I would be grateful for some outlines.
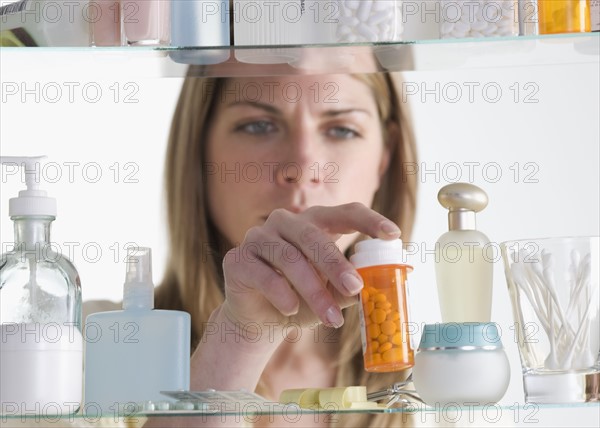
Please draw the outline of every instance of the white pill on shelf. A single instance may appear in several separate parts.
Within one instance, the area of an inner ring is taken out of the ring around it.
[[[155,403],[152,401],[146,401],[142,403],[139,404],[141,404],[140,406],[143,411],[155,411],[156,409]]]
[[[390,16],[388,11],[382,11],[373,14],[369,17],[367,21],[369,25],[374,26],[379,24],[389,19]]]
[[[343,25],[337,27],[337,35],[340,36],[344,36],[352,33],[352,29],[348,26],[345,25],[341,26]]]
[[[454,28],[454,24],[450,22],[444,21],[446,22],[443,22],[440,28],[441,33],[446,34],[448,34],[452,32]]]
[[[157,401],[156,403],[155,401],[156,410],[165,411],[170,410],[171,406],[170,402],[166,401]]]
[[[482,20],[478,21],[477,21],[471,24],[471,28],[476,31],[481,31],[487,27],[488,25],[488,23]]]
[[[484,35],[488,36],[493,34],[497,31],[498,27],[497,28],[496,24],[490,23],[486,28],[481,31]]]
[[[463,38],[466,36],[467,32],[459,31],[455,29],[449,34],[453,37],[456,38]]]
[[[396,2],[388,0],[383,0],[385,1],[373,1],[373,5],[372,6],[373,10],[378,11],[388,10],[394,6]]]
[[[345,0],[343,5],[351,9],[358,9],[359,6],[361,2],[360,0]]]
[[[368,41],[374,42],[378,41],[378,33],[366,24],[362,23],[357,26],[358,33]]]
[[[195,408],[195,406],[193,402],[183,401],[179,401],[175,403],[174,408],[174,409],[179,410],[194,410]]]
[[[357,16],[360,21],[364,22],[368,20],[370,15],[373,2],[371,1],[364,1],[364,0],[360,2],[360,5],[357,12]]]
[[[470,25],[460,21],[454,24],[454,31],[465,33],[469,31],[471,27],[470,26]]]

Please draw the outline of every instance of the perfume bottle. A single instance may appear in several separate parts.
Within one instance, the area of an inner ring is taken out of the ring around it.
[[[467,183],[453,183],[442,188],[438,194],[438,200],[442,206],[448,210],[448,231],[439,238],[435,247],[435,267],[437,287],[442,319],[444,323],[455,322],[490,322],[491,315],[493,260],[485,252],[490,242],[486,235],[476,229],[476,213],[487,207],[488,199],[487,194],[477,186]]]
[[[73,264],[62,254],[56,253],[50,239],[51,222],[56,218],[56,201],[39,188],[42,157],[1,157],[3,167],[23,168],[27,188],[9,201],[9,214],[14,223],[14,248],[1,256],[0,267],[0,326],[2,338],[0,345],[0,402],[3,413],[16,414],[32,413],[39,414],[65,415],[75,413],[79,408],[82,401],[83,371],[83,339],[81,331],[82,298],[79,276]]]

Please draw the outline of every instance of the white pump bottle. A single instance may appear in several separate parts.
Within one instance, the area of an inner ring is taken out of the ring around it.
[[[72,263],[62,254],[55,252],[50,240],[50,226],[56,215],[56,201],[39,188],[43,157],[0,157],[4,169],[12,168],[15,173],[22,167],[27,189],[19,192],[19,196],[9,200],[9,214],[14,223],[15,236],[13,249],[3,254],[0,261],[0,326],[1,332],[0,353],[0,398],[3,414],[70,414],[77,411],[82,401],[83,363],[83,341],[81,331],[81,288],[78,274]]]

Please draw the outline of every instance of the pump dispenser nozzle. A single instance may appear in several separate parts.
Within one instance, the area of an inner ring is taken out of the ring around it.
[[[47,156],[26,157],[8,156],[1,156],[0,163],[5,166],[12,166],[18,168],[23,168],[23,172],[25,177],[26,190],[21,190],[18,197],[9,199],[9,217],[24,216],[47,216],[56,217],[57,210],[56,205],[56,200],[47,196],[47,192],[39,188],[41,179],[42,165]],[[10,174],[5,170],[6,175]]]
[[[137,248],[128,250],[125,284],[124,283],[123,309],[146,309],[150,310],[154,308],[154,286],[152,278],[151,259],[151,248],[139,247]]]

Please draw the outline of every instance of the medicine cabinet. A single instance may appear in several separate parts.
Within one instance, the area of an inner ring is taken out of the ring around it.
[[[434,71],[530,66],[557,66],[569,64],[598,64],[600,57],[600,33],[572,34],[474,39],[423,40],[388,43],[289,46],[285,47],[296,60],[289,64],[279,64],[268,67],[243,63],[236,60],[237,50],[259,50],[275,48],[270,46],[190,49],[154,47],[38,48],[0,48],[0,75],[2,82],[3,99],[10,96],[10,91],[19,89],[9,84],[37,78],[47,80],[54,78],[66,81],[70,79],[181,78],[188,72],[188,65],[173,61],[172,54],[183,51],[190,62],[202,62],[199,58],[215,54],[229,56],[227,61],[213,65],[198,65],[193,68],[194,75],[220,77],[330,73]],[[538,412],[568,409],[573,416],[582,413],[591,414],[600,411],[597,404],[550,405],[538,406],[518,404],[497,406],[494,410],[513,415],[516,422],[527,422],[528,416],[534,419]],[[409,407],[405,409],[381,409],[368,411],[383,413],[408,411],[417,412],[449,412],[457,409],[437,409],[431,410]],[[233,415],[273,414],[273,409],[264,411],[253,409],[246,412],[232,412]],[[167,412],[171,415],[199,415],[197,411]],[[304,411],[324,416],[336,413],[331,411],[316,412]],[[2,422],[9,424],[18,417],[3,417]],[[375,57],[373,62],[363,61],[364,57]],[[72,416],[75,425],[82,416]],[[28,420],[39,418],[43,422],[43,417],[29,416]],[[2,118],[1,127],[8,126]],[[565,80],[573,78],[565,75]],[[278,414],[285,414],[283,409]],[[355,410],[346,412],[363,412]]]

